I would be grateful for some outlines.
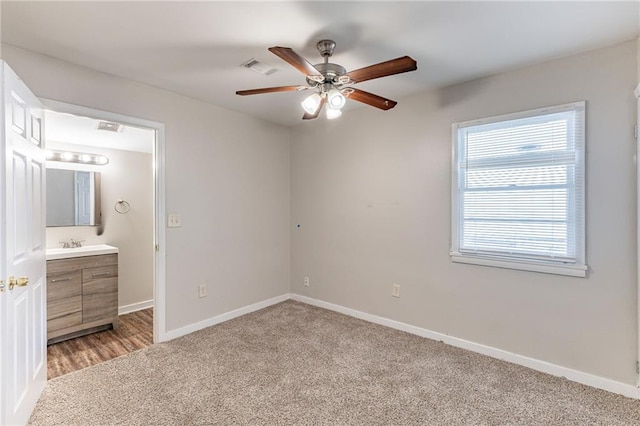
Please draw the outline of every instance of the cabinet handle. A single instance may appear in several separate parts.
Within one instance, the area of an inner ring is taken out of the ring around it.
[[[58,282],[69,281],[73,279],[70,277],[65,277],[67,278],[56,279],[52,279],[51,282],[54,283]]]
[[[110,274],[110,272],[104,272],[102,273],[94,273],[93,272],[92,277],[94,277],[109,276]]]

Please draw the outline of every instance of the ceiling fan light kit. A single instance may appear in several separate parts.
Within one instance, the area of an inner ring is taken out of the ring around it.
[[[320,105],[321,101],[321,96],[317,93],[313,93],[313,94],[307,97],[301,104],[303,108],[306,112],[310,114],[314,114]]]
[[[341,117],[342,112],[340,109],[328,108],[326,110],[326,115],[327,119],[334,119],[339,117],[340,115]]]
[[[340,109],[346,104],[346,99],[337,89],[333,88],[327,92],[328,104],[329,107],[335,109]]]
[[[351,85],[364,81],[416,70],[417,66],[416,61],[406,56],[387,61],[349,72],[340,65],[328,62],[333,54],[336,44],[333,40],[322,40],[317,43],[316,47],[324,59],[323,63],[313,65],[290,48],[277,46],[267,49],[306,75],[307,86],[283,86],[237,91],[236,94],[240,96],[268,93],[291,91],[314,90],[314,93],[307,97],[301,104],[305,112],[303,119],[313,119],[317,118],[324,105],[327,104],[326,113],[328,119],[338,118],[341,114],[341,109],[345,104],[347,98],[384,110],[394,108],[397,102],[352,87]]]

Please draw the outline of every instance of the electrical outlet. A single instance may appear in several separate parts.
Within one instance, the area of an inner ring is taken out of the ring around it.
[[[200,286],[199,284],[198,295],[199,293],[199,298],[203,298],[207,296],[207,288],[206,284],[201,284]]]
[[[303,285],[307,287],[309,287],[310,283],[310,278],[308,277],[304,277]]]
[[[400,296],[400,285],[395,283],[392,286],[392,296],[395,297],[399,298]]]
[[[172,213],[168,215],[168,218],[167,227],[171,228],[174,227],[181,227],[181,215],[177,213]]]

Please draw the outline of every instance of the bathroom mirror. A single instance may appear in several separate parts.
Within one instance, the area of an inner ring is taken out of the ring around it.
[[[46,168],[46,201],[47,205],[46,222],[47,227],[76,226],[97,226],[101,224],[100,193],[100,172],[95,172]]]

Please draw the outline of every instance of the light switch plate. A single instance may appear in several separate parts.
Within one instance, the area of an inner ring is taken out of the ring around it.
[[[181,215],[177,213],[170,213],[168,216],[168,222],[167,226],[170,228],[175,227],[181,227]]]

